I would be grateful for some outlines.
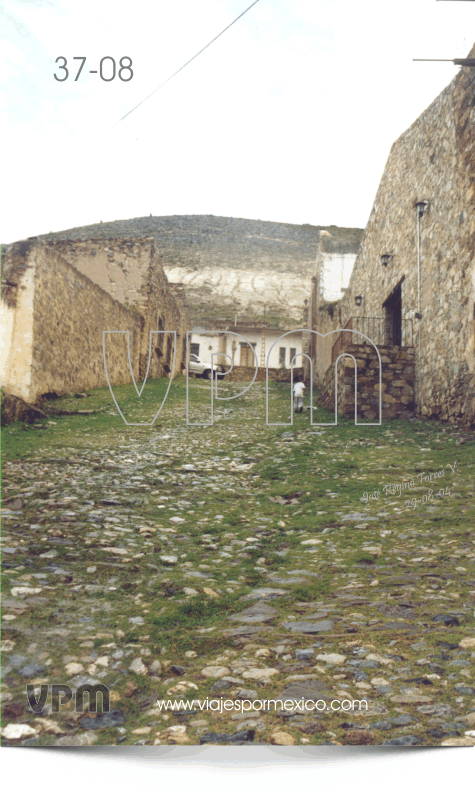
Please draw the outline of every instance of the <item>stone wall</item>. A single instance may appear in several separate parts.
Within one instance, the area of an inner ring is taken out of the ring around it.
[[[31,243],[27,245],[20,243],[3,250],[2,282],[7,284],[7,294],[2,290],[7,309],[14,316],[10,345],[4,364],[3,385],[8,392],[32,404],[47,392],[69,393],[93,387],[108,386],[103,361],[102,330],[128,330],[130,335],[131,359],[135,378],[139,373],[139,349],[142,321],[139,315],[126,308],[43,243]],[[106,346],[109,377],[113,385],[130,381],[129,367],[125,338]]]
[[[174,330],[181,334],[178,342],[174,373],[179,374],[185,362],[184,340],[189,324],[184,302],[184,290],[181,284],[170,285],[162,267],[153,237],[144,237],[139,239],[121,238],[104,238],[73,240],[52,240],[48,244],[82,273],[120,302],[142,317],[142,327],[139,370],[141,379],[146,375],[149,355],[149,331]],[[152,337],[152,350],[149,377],[158,377],[170,374],[173,362],[173,341],[171,335],[163,333]]]
[[[366,344],[346,344],[337,364],[338,413],[350,418],[354,417],[355,403],[355,362],[349,356],[353,356],[356,362],[357,380],[357,418],[369,421],[378,421],[379,413],[379,361],[377,353],[373,346]],[[414,349],[394,346],[381,346],[378,348],[381,358],[382,418],[411,417],[416,407],[414,386],[415,374],[414,359],[415,353]],[[323,379],[323,384],[318,399],[319,404],[334,412],[335,404],[335,365],[329,367]]]
[[[333,327],[344,327],[352,317],[388,318],[392,310],[384,302],[400,287],[403,333],[408,321],[413,323],[416,358],[416,401],[419,412],[425,416],[472,424],[475,420],[475,344],[474,340],[475,276],[475,117],[473,97],[475,93],[475,69],[463,67],[451,83],[404,134],[392,146],[353,271],[348,290],[333,308]],[[322,319],[318,287],[315,282],[311,302],[311,320],[318,331],[329,324]],[[415,203],[424,200],[429,204],[420,222],[420,291],[418,285],[417,213]],[[313,351],[314,360],[328,355],[318,340]],[[390,254],[389,265],[382,266],[381,254]],[[354,305],[357,295],[362,297],[361,307]]]
[[[231,373],[225,377],[224,381],[250,383],[254,376],[255,372],[255,367],[249,367],[235,366]],[[291,369],[283,370],[268,367],[269,381],[282,382],[286,382],[290,383],[291,379]],[[266,382],[266,368],[259,368],[255,382]],[[302,380],[304,373],[303,367],[295,367],[293,371],[294,383],[298,377]]]

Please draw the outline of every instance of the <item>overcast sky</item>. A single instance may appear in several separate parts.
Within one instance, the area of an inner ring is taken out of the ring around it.
[[[409,126],[458,72],[451,63],[413,63],[412,57],[449,58],[466,56],[475,38],[475,3],[415,0],[261,0],[204,53],[120,124],[115,123],[231,22],[252,0],[6,0],[1,0],[1,64],[2,204],[0,237],[4,242],[95,222],[148,215],[209,214],[285,222],[365,226],[391,144]],[[105,82],[88,70],[97,69],[102,56],[132,57],[134,76],[129,82]],[[64,75],[54,60],[64,55],[71,69],[69,80],[57,83],[52,74]],[[79,63],[73,56],[87,56],[82,75],[73,81]]]

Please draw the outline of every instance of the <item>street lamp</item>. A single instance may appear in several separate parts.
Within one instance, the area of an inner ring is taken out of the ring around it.
[[[428,205],[428,202],[424,201],[420,201],[415,204],[418,214],[418,219],[422,218]]]
[[[357,306],[361,306],[363,299],[364,298],[360,295],[356,296],[355,297],[355,303]]]
[[[381,261],[382,265],[386,267],[388,265],[391,254],[386,253],[381,255]]]
[[[422,200],[415,203],[417,222],[417,306],[417,310],[414,315],[418,320],[422,320],[421,301],[421,220],[428,206],[428,201]],[[421,355],[421,327],[419,324],[418,339],[418,353],[416,385],[416,400],[420,405],[421,395],[421,382],[420,377]]]
[[[428,206],[428,201],[423,200],[416,202],[415,206],[417,213],[417,282],[418,304],[418,308],[416,316],[421,315],[421,243],[420,222]]]

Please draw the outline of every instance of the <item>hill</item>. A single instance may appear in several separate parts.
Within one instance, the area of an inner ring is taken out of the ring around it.
[[[171,282],[180,282],[185,285],[192,322],[196,325],[208,325],[219,318],[233,321],[236,314],[241,321],[258,321],[266,308],[268,322],[284,327],[300,323],[303,301],[309,295],[311,278],[315,272],[316,257],[321,231],[327,232],[322,238],[322,247],[326,252],[334,254],[357,253],[363,231],[362,229],[289,224],[247,219],[193,215],[189,216],[154,216],[109,222],[80,227],[41,236],[46,239],[80,240],[132,236],[153,236],[160,253],[164,269]]]

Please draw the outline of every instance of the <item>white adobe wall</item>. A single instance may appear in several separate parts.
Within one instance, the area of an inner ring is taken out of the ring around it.
[[[329,301],[340,300],[344,292],[340,291],[348,287],[354,264],[357,254],[351,253],[342,254],[336,253],[321,253],[321,260],[320,286],[323,299]]]
[[[196,343],[200,344],[199,355],[200,360],[206,363],[211,363],[211,355],[215,354],[214,363],[218,363],[217,356],[219,352],[219,339],[218,332],[211,331],[207,333],[194,331],[188,336],[190,345]]]
[[[281,338],[283,333],[273,331],[270,333],[266,333],[266,346],[265,346],[266,360],[269,355],[269,368],[280,368],[279,357],[279,348],[282,347],[286,348],[285,362],[286,369],[290,369],[291,362],[290,355],[290,349],[295,347],[298,356],[302,351],[302,340],[301,333],[293,333]],[[293,365],[298,367],[303,365],[302,358],[298,358]],[[260,342],[259,344],[259,355],[260,357]]]
[[[17,300],[16,309],[9,308],[2,300],[1,307],[1,320],[2,331],[0,355],[0,370],[1,383],[8,392],[29,402],[31,398],[32,363],[33,353],[33,306],[35,273],[31,266],[22,275],[17,294]]]

